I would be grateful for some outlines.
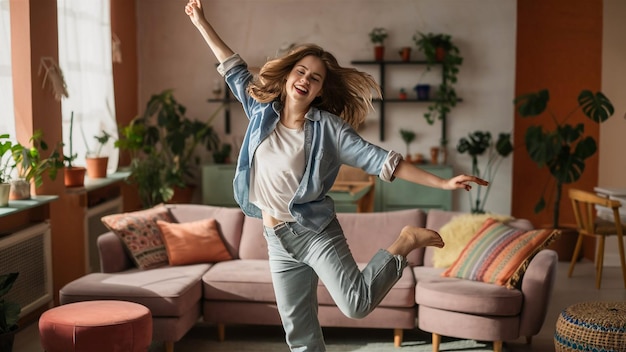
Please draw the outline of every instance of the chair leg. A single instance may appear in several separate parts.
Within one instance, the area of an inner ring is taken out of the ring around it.
[[[584,235],[580,234],[579,233],[573,256],[570,265],[568,273],[568,277],[571,277],[577,260],[582,247]]]
[[[605,245],[605,236],[599,236],[598,259],[597,257],[596,279],[596,288],[600,290],[603,270],[604,253]]]
[[[174,342],[172,341],[165,341],[164,345],[165,347],[165,351],[168,352],[174,352]]]
[[[624,251],[623,238],[622,233],[618,232],[617,236],[618,244],[618,248],[620,256],[620,261],[622,272],[623,279],[624,283],[624,287],[626,288],[626,262],[625,258],[626,256]]]
[[[217,324],[218,336],[218,341],[221,342],[225,341],[225,324],[221,323],[219,323]]]
[[[396,328],[395,330],[394,328],[394,347],[401,347],[401,346],[403,339],[403,329]]]
[[[493,351],[496,352],[502,352],[503,342],[503,341],[499,340],[501,341],[494,341],[493,344]]]
[[[441,335],[434,333],[432,333],[432,352],[439,352],[439,350],[441,339]]]

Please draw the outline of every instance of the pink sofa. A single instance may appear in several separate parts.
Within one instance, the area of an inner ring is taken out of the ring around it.
[[[143,271],[133,267],[118,238],[112,233],[103,234],[98,239],[102,272],[89,274],[68,284],[59,291],[61,304],[79,301],[101,299],[115,299],[131,301],[146,305],[152,312],[154,323],[153,339],[157,341],[165,341],[167,350],[172,352],[174,344],[202,317],[206,323],[218,325],[220,339],[225,337],[225,326],[236,324],[281,325],[276,308],[267,258],[267,249],[260,220],[246,217],[239,209],[187,204],[169,206],[175,218],[181,223],[204,218],[216,218],[229,248],[235,259],[230,261],[173,267],[169,266]],[[403,276],[377,308],[367,318],[356,320],[345,317],[337,308],[321,282],[318,289],[319,303],[319,318],[322,325],[330,327],[357,327],[393,329],[395,346],[401,345],[403,329],[415,329],[419,309],[419,329],[434,333],[434,340],[440,335],[498,341],[536,334],[542,326],[550,296],[556,262],[554,251],[542,250],[533,260],[524,278],[522,290],[509,290],[500,286],[457,279],[443,278],[438,275],[442,270],[431,267],[432,252],[428,250],[414,250],[407,259],[412,264],[405,269]],[[420,209],[378,213],[340,213],[338,217],[357,262],[366,263],[379,248],[386,248],[396,238],[402,227],[408,224],[437,229],[458,213],[430,210],[428,215]]]

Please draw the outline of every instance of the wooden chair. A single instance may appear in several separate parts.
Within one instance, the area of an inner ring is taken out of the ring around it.
[[[357,212],[374,212],[375,191],[376,177],[377,176],[369,175],[360,169],[346,165],[341,165],[335,184],[336,185],[359,185],[367,183],[370,187],[369,191],[357,202]]]
[[[569,268],[568,277],[571,277],[576,262],[581,250],[584,236],[591,236],[599,239],[596,255],[596,288],[599,289],[601,284],[604,256],[605,238],[610,235],[617,235],[619,253],[624,285],[626,288],[626,269],[623,239],[626,228],[621,222],[618,208],[622,206],[619,201],[600,196],[594,193],[576,189],[569,189],[569,195],[573,207],[579,234],[571,263]],[[613,213],[613,221],[604,220],[596,217],[595,212],[596,205],[605,207],[611,209]]]

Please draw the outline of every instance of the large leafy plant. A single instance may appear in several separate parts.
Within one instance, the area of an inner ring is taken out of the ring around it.
[[[18,143],[12,147],[12,154],[17,170],[17,178],[23,179],[28,182],[33,182],[37,188],[43,184],[43,174],[47,171],[49,177],[53,180],[55,179],[59,168],[63,167],[63,157],[58,149],[62,146],[61,142],[56,148],[51,150],[43,138],[43,134],[41,130],[36,130],[30,140],[31,146],[29,147]],[[49,155],[45,156],[46,152]]]
[[[212,119],[216,116],[220,109],[216,110],[206,122],[191,119],[186,116],[186,107],[181,104],[174,98],[172,90],[164,90],[163,92],[153,95],[147,103],[144,113],[132,120],[129,125],[121,128],[121,137],[115,143],[116,147],[131,152],[131,171],[130,182],[137,184],[142,205],[147,208],[160,203],[169,201],[174,193],[174,187],[184,187],[191,183],[194,169],[199,163],[199,158],[196,153],[199,146],[203,146],[209,151],[216,150],[220,143],[219,137],[211,125]]]
[[[517,111],[522,118],[541,116],[545,111],[554,125],[554,129],[549,129],[542,125],[532,125],[525,132],[525,144],[529,157],[540,167],[547,167],[552,178],[554,194],[552,226],[556,228],[559,227],[560,207],[563,185],[573,183],[580,179],[585,169],[585,161],[597,152],[597,144],[593,137],[585,134],[585,127],[584,123],[570,124],[566,122],[575,114],[580,111],[593,122],[598,123],[605,121],[614,114],[614,107],[608,98],[601,92],[594,93],[589,90],[582,90],[578,96],[575,108],[563,118],[559,120],[555,114],[547,109],[550,98],[548,89],[544,89],[539,91],[519,96],[514,100]],[[546,208],[545,192],[549,189],[547,184],[534,210],[537,214]]]
[[[469,200],[472,214],[485,214],[485,204],[494,179],[501,162],[509,155],[513,152],[513,147],[509,133],[500,133],[496,142],[494,143],[490,131],[474,131],[467,136],[460,139],[457,145],[457,151],[462,154],[467,153],[472,159],[472,175],[477,176],[490,182],[483,194],[483,187],[477,187],[469,193]],[[482,171],[481,171],[478,158],[486,153],[487,151],[487,160]],[[475,191],[475,200],[473,195]]]
[[[5,297],[11,289],[15,281],[17,280],[19,273],[15,272],[15,273],[4,274],[0,275],[0,335],[17,329],[19,317],[21,311],[21,307],[18,303],[5,300]]]

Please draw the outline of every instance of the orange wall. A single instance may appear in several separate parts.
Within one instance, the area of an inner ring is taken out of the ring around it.
[[[575,108],[577,96],[582,89],[601,90],[602,36],[602,0],[527,0],[518,2],[518,9],[515,96],[545,88],[549,89],[551,100],[548,106],[561,119]],[[552,223],[553,197],[554,184],[550,183],[546,191],[547,209],[538,214],[534,214],[534,208],[550,178],[547,169],[538,170],[536,164],[531,161],[524,147],[517,148],[513,156],[512,204],[511,211],[513,216],[531,219],[535,226],[539,226]],[[528,126],[539,123],[552,131],[554,124],[547,115],[541,118],[523,119],[516,114],[514,124],[514,142],[516,146],[524,146],[524,133]],[[598,181],[598,153],[587,160],[585,172],[575,187],[592,190]],[[561,212],[560,224],[572,224],[574,220],[566,186],[563,191],[560,208]],[[568,119],[569,123],[585,122],[585,132],[598,140],[599,127],[580,113]]]

